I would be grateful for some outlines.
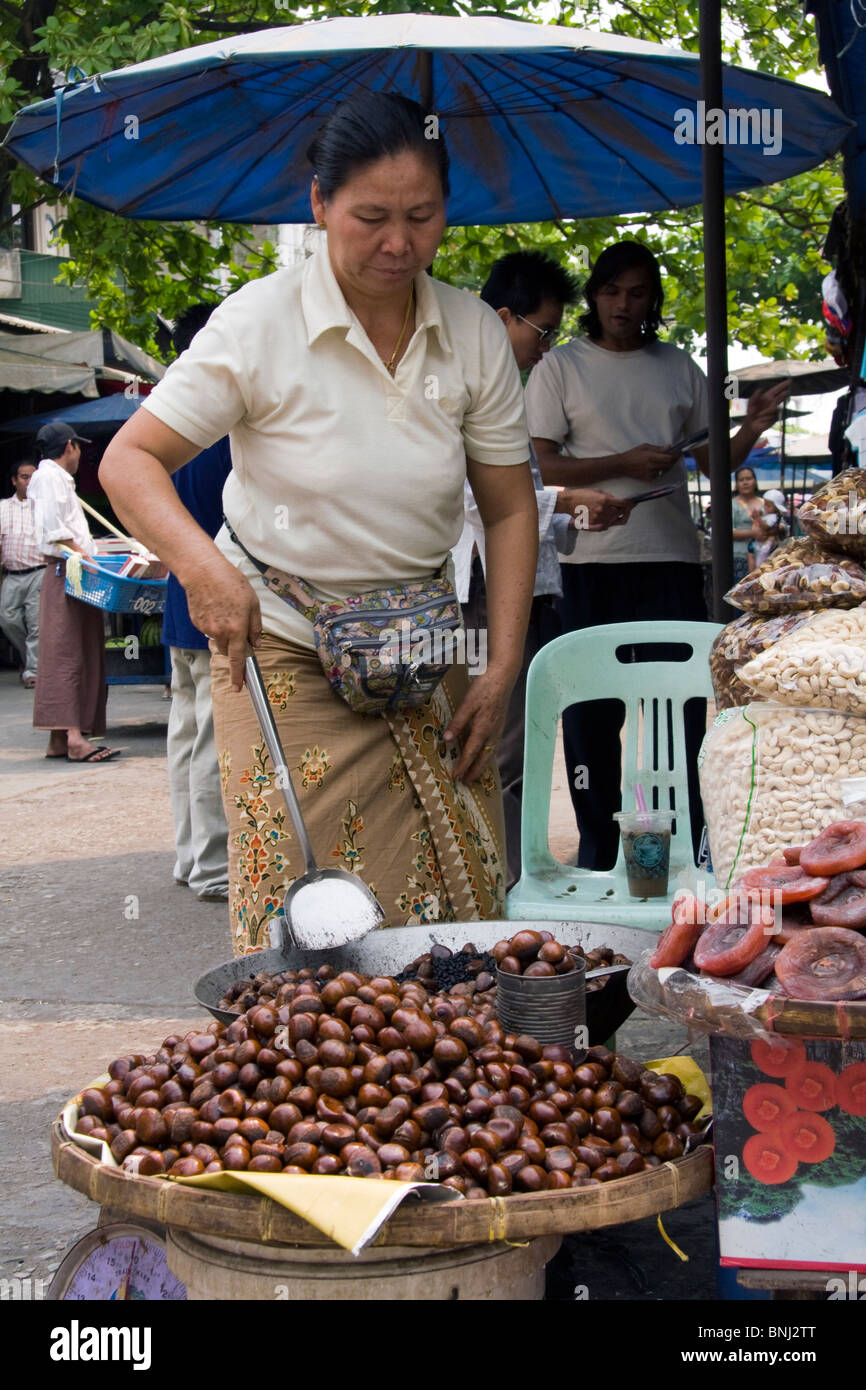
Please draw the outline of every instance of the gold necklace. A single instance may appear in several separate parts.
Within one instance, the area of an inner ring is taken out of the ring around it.
[[[400,333],[389,361],[382,360],[389,374],[394,377],[396,369],[396,358],[402,344],[406,330],[412,305],[414,298],[414,281],[413,281],[407,302]]]

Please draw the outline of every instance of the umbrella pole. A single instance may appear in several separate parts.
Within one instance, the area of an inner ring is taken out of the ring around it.
[[[733,580],[731,476],[728,398],[725,393],[727,374],[727,338],[724,182],[724,145],[703,143],[702,150],[703,228],[704,243],[706,327],[707,340],[709,456],[712,523],[712,568],[713,618],[721,623],[729,621],[732,611],[723,599]],[[700,53],[701,95],[705,111],[723,109],[721,46],[721,0],[700,0]]]

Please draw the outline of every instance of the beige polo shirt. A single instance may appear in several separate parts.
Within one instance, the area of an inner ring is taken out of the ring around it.
[[[233,465],[223,496],[225,514],[243,545],[260,560],[307,579],[321,596],[334,597],[427,577],[440,568],[462,532],[466,455],[484,464],[511,466],[527,461],[529,450],[520,377],[504,326],[492,310],[472,295],[421,274],[416,279],[416,329],[392,379],[339,288],[325,249],[303,263],[247,284],[221,305],[141,406],[202,449],[229,433]],[[298,612],[264,588],[259,574],[222,529],[215,544],[249,577],[260,599],[265,630],[312,647],[312,627]]]

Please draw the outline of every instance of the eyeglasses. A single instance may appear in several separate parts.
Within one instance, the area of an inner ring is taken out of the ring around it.
[[[536,332],[540,343],[548,343],[552,345],[559,341],[562,337],[558,328],[549,328],[543,329],[520,314],[515,314],[515,317],[529,326]]]

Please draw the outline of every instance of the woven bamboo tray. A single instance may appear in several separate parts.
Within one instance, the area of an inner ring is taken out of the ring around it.
[[[599,1187],[527,1194],[484,1200],[402,1205],[385,1225],[372,1244],[408,1247],[442,1248],[506,1240],[524,1240],[543,1235],[571,1233],[624,1223],[670,1210],[707,1192],[713,1183],[713,1148],[707,1143],[688,1156],[643,1173],[617,1179]],[[153,1221],[161,1225],[268,1244],[287,1244],[314,1247],[333,1246],[328,1237],[284,1207],[268,1199],[183,1186],[171,1180],[134,1176],[103,1164],[65,1137],[59,1117],[51,1127],[51,1151],[56,1177],[97,1203],[130,1217]]]

